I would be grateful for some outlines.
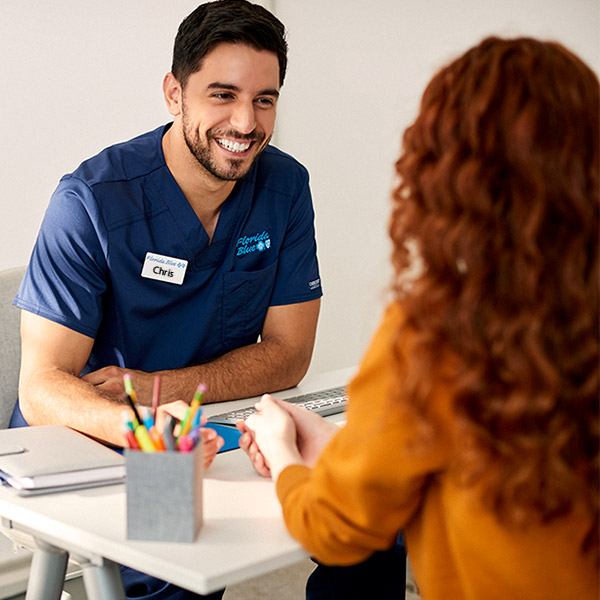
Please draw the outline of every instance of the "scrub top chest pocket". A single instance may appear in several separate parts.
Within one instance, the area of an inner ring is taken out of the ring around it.
[[[222,300],[222,321],[223,343],[228,346],[233,345],[243,345],[255,343],[261,332],[267,310],[270,302],[277,269],[277,261],[263,269],[255,271],[234,271],[223,273]]]

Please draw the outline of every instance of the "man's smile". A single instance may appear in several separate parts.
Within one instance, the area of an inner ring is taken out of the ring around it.
[[[251,146],[255,142],[251,141],[244,142],[235,141],[223,138],[213,138],[216,142],[219,145],[226,150],[235,153],[243,153],[247,151]]]

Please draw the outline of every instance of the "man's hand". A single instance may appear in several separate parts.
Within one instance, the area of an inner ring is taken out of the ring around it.
[[[124,374],[129,373],[132,377],[134,387],[139,402],[143,405],[150,405],[151,403],[154,380],[154,375],[142,371],[124,368],[116,366],[108,366],[95,371],[91,372],[81,377],[81,379],[94,386],[100,390],[118,400],[122,399],[125,392],[123,377]]]
[[[200,433],[203,439],[204,467],[206,469],[211,465],[218,452],[224,444],[223,438],[219,436],[214,429],[208,428],[201,428]],[[184,418],[189,405],[182,401],[177,401],[159,406],[156,418],[156,426],[159,431],[163,431],[167,415],[171,415],[181,422]],[[207,421],[206,417],[202,416],[200,425],[204,425]],[[177,429],[175,433],[177,436]]]

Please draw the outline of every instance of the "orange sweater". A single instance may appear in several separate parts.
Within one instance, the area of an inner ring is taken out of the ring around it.
[[[544,526],[532,525],[525,530],[503,527],[481,504],[478,489],[458,487],[447,473],[447,467],[460,441],[454,438],[449,394],[437,389],[436,417],[442,427],[434,442],[416,454],[406,448],[415,435],[414,418],[391,401],[386,393],[391,381],[391,337],[402,318],[399,308],[393,304],[388,310],[357,375],[348,388],[350,399],[346,424],[327,446],[314,469],[298,465],[288,467],[280,475],[276,485],[288,530],[313,556],[325,564],[347,565],[362,561],[374,551],[390,548],[398,531],[403,530],[416,581],[425,600],[550,600],[554,599],[599,600],[598,565],[580,554],[579,548],[588,524],[572,516]]]

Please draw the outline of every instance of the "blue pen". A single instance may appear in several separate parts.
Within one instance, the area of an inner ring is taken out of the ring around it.
[[[202,409],[199,405],[194,414],[191,427],[193,429],[199,427],[202,415]]]
[[[140,408],[140,413],[143,420],[143,423],[147,430],[153,443],[159,451],[165,450],[166,448],[163,438],[160,433],[157,429],[151,412],[148,407],[144,406]]]
[[[148,407],[143,406],[140,410],[142,419],[144,424],[149,432],[155,425],[154,420],[150,411]]]

